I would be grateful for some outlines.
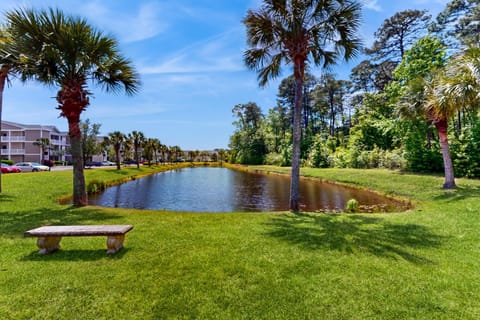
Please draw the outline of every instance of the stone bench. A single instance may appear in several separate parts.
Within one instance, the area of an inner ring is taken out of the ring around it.
[[[107,236],[107,254],[112,254],[117,252],[123,247],[123,243],[126,233],[133,229],[133,226],[129,225],[73,225],[71,226],[45,226],[26,231],[24,234],[25,237],[38,237],[37,241],[37,245],[39,249],[39,254],[47,254],[60,249],[60,241],[62,236],[68,236],[72,237],[77,236]]]

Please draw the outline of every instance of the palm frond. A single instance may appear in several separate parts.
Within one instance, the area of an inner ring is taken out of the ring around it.
[[[91,80],[105,90],[109,92],[118,92],[123,88],[127,94],[133,94],[137,92],[140,84],[139,77],[130,61],[122,57],[119,52],[116,40],[105,35],[88,24],[87,20],[74,16],[67,16],[60,10],[51,8],[48,10],[38,11],[30,9],[19,9],[10,11],[6,15],[9,30],[14,38],[15,46],[11,48],[11,52],[18,55],[18,67],[23,81],[34,79],[49,85],[53,84],[62,86],[66,81],[80,81]]]

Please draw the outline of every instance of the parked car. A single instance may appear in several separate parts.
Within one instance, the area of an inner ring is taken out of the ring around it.
[[[0,169],[1,173],[5,174],[6,173],[11,173],[11,169],[10,166],[4,163],[1,163],[1,165]]]
[[[19,162],[21,163],[17,163],[14,165],[20,168],[22,172],[33,172],[44,171],[48,171],[51,169],[47,166],[39,164],[41,163],[31,162]]]
[[[19,166],[14,165],[10,165],[9,167],[11,171],[11,173],[18,173],[22,172],[21,168],[17,167]]]
[[[85,163],[85,167],[100,166],[102,166],[102,162],[98,161],[88,161]]]
[[[116,165],[116,163],[109,161],[102,161],[101,164],[102,162],[102,166],[112,166]]]

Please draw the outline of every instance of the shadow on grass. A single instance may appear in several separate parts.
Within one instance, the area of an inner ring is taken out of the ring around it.
[[[24,211],[16,212],[0,211],[0,234],[16,236],[21,235],[27,230],[45,225],[65,225],[88,224],[102,224],[102,222],[119,217],[112,214],[108,214],[96,208],[80,209],[76,209],[71,207],[57,209],[47,208],[34,209],[28,212]]]
[[[10,202],[14,201],[15,197],[13,197],[9,195],[4,194],[0,194],[0,203],[3,202]]]
[[[461,201],[466,199],[475,198],[479,198],[480,196],[480,187],[476,186],[471,186],[465,187],[461,186],[457,186],[457,188],[456,189],[448,190],[444,190],[444,191],[441,195],[434,198],[436,200],[444,200],[450,202]]]
[[[356,215],[313,215],[301,214],[299,215],[287,215],[274,218],[267,223],[270,229],[268,235],[299,246],[308,250],[333,250],[351,254],[363,252],[380,257],[395,259],[403,259],[410,262],[419,264],[432,263],[432,261],[418,254],[416,250],[428,248],[438,248],[447,238],[433,233],[423,226],[414,224],[394,224],[379,218]]]
[[[125,247],[118,252],[112,255],[106,255],[106,249],[90,250],[68,250],[68,248],[62,249],[47,255],[41,255],[36,251],[32,252],[21,259],[23,261],[39,261],[43,262],[54,261],[94,261],[106,259],[117,260],[122,258],[130,249]]]

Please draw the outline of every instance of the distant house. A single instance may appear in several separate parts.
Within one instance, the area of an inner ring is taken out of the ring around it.
[[[32,125],[22,124],[6,121],[2,121],[0,137],[1,135],[1,140],[0,155],[1,159],[13,160],[15,162],[23,162],[25,161],[40,162],[42,158],[42,149],[33,143],[38,139],[47,137],[50,141],[50,145],[43,156],[45,160],[71,161],[69,136],[68,138],[68,132],[59,131],[55,126],[47,125]]]

